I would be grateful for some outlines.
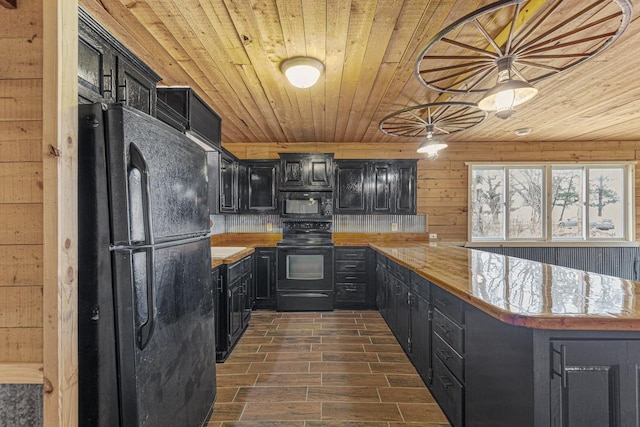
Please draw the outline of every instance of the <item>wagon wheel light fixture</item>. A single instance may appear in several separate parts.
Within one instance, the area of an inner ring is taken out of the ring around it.
[[[483,94],[478,106],[485,111],[496,111],[499,118],[507,118],[513,114],[515,107],[533,98],[538,91],[532,85],[544,79],[573,68],[607,49],[627,29],[632,13],[631,0],[503,0],[481,8],[446,27],[429,42],[418,58],[414,72],[419,81],[428,88],[441,92],[455,94]]]
[[[487,118],[487,112],[479,109],[475,104],[467,102],[451,102],[437,102],[418,105],[399,110],[384,117],[379,124],[379,130],[388,135],[413,138],[422,138],[423,142],[419,145],[417,152],[426,154],[430,160],[435,160],[438,156],[440,150],[445,149],[448,145],[439,137],[462,131],[478,125]]]

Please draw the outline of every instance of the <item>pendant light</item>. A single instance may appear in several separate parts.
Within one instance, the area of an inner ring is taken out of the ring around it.
[[[498,67],[498,82],[494,87],[487,91],[478,104],[479,108],[486,111],[496,111],[496,116],[502,119],[506,119],[512,115],[515,107],[530,100],[537,94],[538,90],[527,82],[520,80],[511,79],[511,72],[512,56],[500,57],[496,62]]]
[[[447,148],[449,146],[442,139],[433,136],[433,125],[429,124],[427,127],[427,135],[424,141],[418,146],[417,152],[423,154],[427,154],[427,158],[430,160],[434,160],[438,158],[440,150]]]
[[[299,88],[308,88],[314,85],[318,80],[324,68],[324,66],[322,62],[314,58],[308,57],[295,57],[284,60],[279,67],[292,85]]]

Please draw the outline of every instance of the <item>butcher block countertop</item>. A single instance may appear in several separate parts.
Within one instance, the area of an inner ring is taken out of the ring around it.
[[[539,329],[635,331],[640,330],[640,283],[629,280],[476,250],[446,245],[433,245],[426,243],[407,243],[394,245],[369,245],[375,250],[411,270],[464,301],[505,323]]]

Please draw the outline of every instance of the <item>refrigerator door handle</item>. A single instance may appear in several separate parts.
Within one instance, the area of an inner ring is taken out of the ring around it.
[[[130,156],[130,169],[137,169],[140,173],[141,177],[142,197],[142,209],[144,229],[145,239],[145,244],[153,245],[155,243],[153,233],[151,210],[149,170],[148,166],[143,154],[134,142],[129,144]]]
[[[140,350],[144,349],[148,343],[153,332],[154,320],[154,301],[153,297],[154,283],[154,240],[152,224],[150,192],[149,169],[143,154],[133,141],[129,146],[130,154],[130,169],[136,169],[140,172],[141,180],[140,184],[142,188],[142,211],[145,240],[145,245],[151,245],[145,249],[146,255],[146,290],[147,320],[137,328],[137,343]]]
[[[145,249],[146,255],[146,272],[145,276],[146,280],[146,306],[147,317],[146,321],[138,326],[136,332],[136,339],[139,349],[143,350],[149,342],[154,329],[154,320],[155,316],[154,311],[153,297],[154,281],[154,247],[150,247]],[[134,289],[138,289],[137,288],[134,284]]]

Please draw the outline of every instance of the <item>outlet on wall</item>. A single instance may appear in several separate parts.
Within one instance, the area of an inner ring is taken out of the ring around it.
[[[437,240],[438,237],[437,233],[430,233],[429,236],[429,240]]]
[[[273,230],[273,224],[271,223],[267,223],[266,226],[266,230],[269,232]]]
[[[394,231],[398,231],[398,223],[394,222],[391,225],[391,230]]]

